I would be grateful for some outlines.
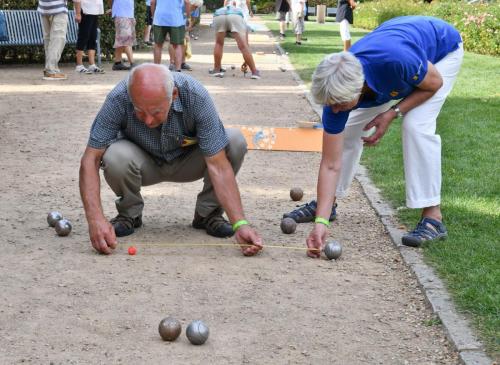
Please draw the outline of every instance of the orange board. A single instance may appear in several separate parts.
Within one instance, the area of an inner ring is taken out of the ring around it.
[[[247,142],[249,149],[254,150],[286,151],[317,152],[321,152],[322,148],[322,143],[323,129],[307,128],[290,128],[278,127],[252,126],[234,125],[227,127],[235,128],[239,128],[243,134]]]

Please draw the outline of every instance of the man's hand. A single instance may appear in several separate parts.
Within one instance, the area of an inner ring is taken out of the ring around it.
[[[351,9],[354,10],[355,10],[355,9],[357,5],[355,1],[353,0],[351,0],[349,1]]]
[[[366,131],[370,129],[375,126],[376,130],[374,134],[368,137],[361,137],[365,145],[370,146],[374,146],[379,143],[380,139],[384,136],[391,122],[392,122],[396,115],[395,111],[393,109],[389,109],[389,110],[376,116],[372,121],[365,126],[363,130]]]
[[[263,247],[262,240],[258,233],[248,225],[244,225],[239,227],[235,234],[235,238],[240,245],[243,255],[248,256],[252,256],[258,253]]]
[[[112,225],[104,218],[97,221],[89,222],[89,234],[92,245],[97,251],[103,254],[111,254],[114,249],[116,248],[117,244],[116,236]]]
[[[326,239],[327,233],[327,228],[324,224],[317,223],[312,230],[309,235],[306,241],[308,249],[307,255],[312,258],[321,258],[321,251],[324,245]]]

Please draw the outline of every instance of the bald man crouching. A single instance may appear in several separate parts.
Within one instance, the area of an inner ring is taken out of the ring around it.
[[[89,233],[92,246],[99,252],[109,255],[116,246],[116,237],[127,236],[142,225],[142,213],[144,202],[140,192],[141,187],[167,181],[174,182],[189,182],[204,178],[204,187],[198,195],[192,224],[194,228],[205,229],[207,234],[217,237],[227,237],[235,235],[244,255],[252,256],[262,249],[262,240],[256,231],[250,227],[245,219],[235,176],[241,166],[247,149],[245,140],[239,130],[225,129],[206,89],[196,80],[182,73],[171,73],[166,66],[146,63],[133,68],[127,79],[120,82],[108,95],[92,126],[87,146],[81,161],[80,172],[80,191],[89,227]],[[117,196],[116,205],[118,215],[109,222],[104,215],[101,203],[99,167],[103,169],[105,179]],[[166,207],[165,212],[175,212],[177,206]],[[225,210],[231,224],[222,216]]]

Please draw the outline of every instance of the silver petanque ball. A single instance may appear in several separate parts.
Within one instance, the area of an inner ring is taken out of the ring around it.
[[[201,345],[205,343],[209,336],[209,328],[200,320],[196,320],[191,322],[186,329],[186,335],[189,341],[194,345]]]
[[[61,213],[56,211],[51,211],[53,212],[48,213],[47,218],[47,222],[50,227],[54,227],[57,221],[58,221],[64,218],[63,217]]]
[[[58,236],[65,236],[69,235],[72,229],[72,226],[69,220],[65,219],[60,219],[62,220],[57,221],[55,225],[55,229]]]
[[[335,259],[335,260],[339,258],[341,256],[342,252],[342,246],[336,241],[329,241],[325,246],[323,250],[324,252],[326,257],[330,260]]]
[[[159,325],[159,333],[164,341],[175,341],[179,336],[182,330],[182,327],[179,321],[171,317],[167,317],[162,320]]]

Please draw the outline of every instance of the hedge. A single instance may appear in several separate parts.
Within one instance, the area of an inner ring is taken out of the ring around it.
[[[489,3],[469,4],[459,1],[446,0],[440,1],[435,0],[430,4],[419,1],[382,0],[360,3],[355,12],[354,21],[354,27],[373,29],[383,22],[394,17],[405,15],[413,15],[417,14],[435,16],[445,20],[456,27],[461,33],[464,43],[464,48],[471,52],[499,56],[500,52],[500,4],[493,2]]]

